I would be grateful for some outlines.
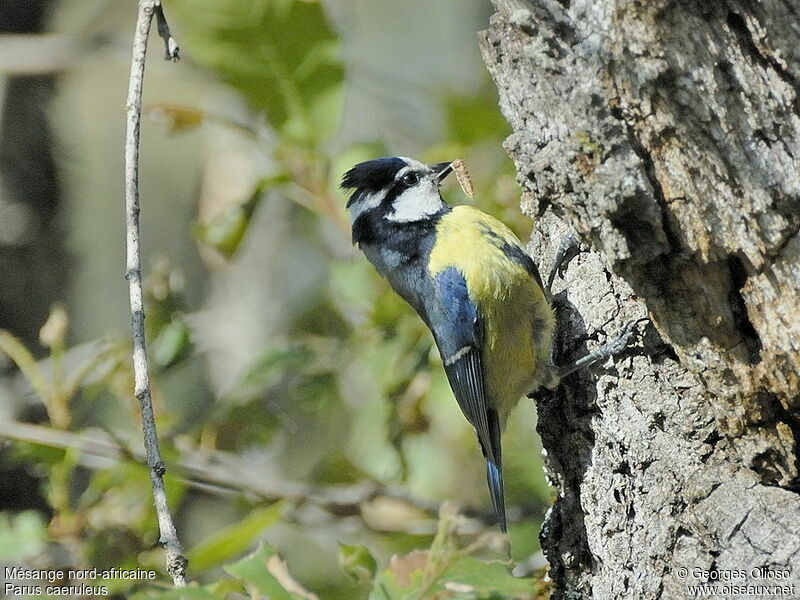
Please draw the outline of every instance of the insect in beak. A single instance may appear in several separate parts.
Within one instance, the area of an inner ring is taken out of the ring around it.
[[[461,159],[452,160],[451,166],[464,194],[469,198],[473,198],[473,187],[470,175],[463,160]]]

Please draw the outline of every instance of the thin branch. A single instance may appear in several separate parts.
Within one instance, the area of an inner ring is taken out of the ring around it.
[[[160,0],[157,0],[154,5],[154,13],[156,18],[158,33],[163,40],[165,45],[165,60],[179,61],[180,57],[179,55],[180,49],[175,39],[171,34],[167,21],[164,15],[162,6]]]
[[[125,170],[127,265],[126,277],[129,283],[133,344],[134,393],[140,404],[144,442],[160,532],[160,541],[166,552],[167,569],[176,587],[184,587],[187,562],[182,549],[168,505],[163,478],[165,467],[161,457],[152,405],[145,341],[139,217],[139,197],[138,174],[142,91],[148,38],[153,15],[158,14],[159,22],[165,20],[158,0],[139,0],[136,27],[133,46],[127,103],[127,123],[125,149]],[[169,35],[168,27],[164,24],[164,31]],[[177,57],[177,44],[174,52]]]
[[[396,486],[385,486],[373,481],[366,480],[344,485],[322,485],[281,478],[274,473],[265,474],[258,466],[244,461],[242,457],[221,451],[200,451],[193,449],[183,452],[175,459],[173,472],[190,487],[218,495],[247,494],[267,501],[288,500],[299,506],[308,503],[319,507],[336,516],[358,516],[369,527],[378,530],[372,522],[362,517],[365,503],[380,499],[399,500],[435,519],[442,505],[438,502],[419,498]],[[50,447],[77,450],[79,463],[90,469],[106,469],[126,460],[142,461],[142,451],[122,446],[99,431],[68,432],[40,425],[0,420],[0,437]],[[461,513],[485,526],[494,527],[494,511],[462,506]],[[538,505],[511,507],[509,511],[515,521],[541,516],[541,507]]]

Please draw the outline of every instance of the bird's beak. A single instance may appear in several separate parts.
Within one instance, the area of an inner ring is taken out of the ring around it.
[[[438,184],[442,182],[452,171],[452,162],[443,162],[435,164],[429,166],[434,175],[433,176],[434,181]]]

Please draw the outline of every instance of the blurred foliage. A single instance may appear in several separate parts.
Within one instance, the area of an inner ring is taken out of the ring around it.
[[[227,258],[232,258],[238,249],[244,237],[256,208],[269,190],[291,182],[290,176],[284,172],[279,174],[261,179],[249,197],[244,201],[233,205],[209,222],[196,225],[196,235],[201,243],[213,248]]]
[[[513,577],[509,572],[508,565],[498,561],[481,562],[470,555],[487,541],[481,540],[467,547],[459,547],[455,530],[460,517],[446,502],[441,512],[437,534],[429,549],[393,556],[387,569],[378,572],[376,559],[366,546],[340,546],[340,565],[354,580],[360,589],[358,594],[368,593],[369,600],[418,600],[430,598],[458,600],[497,600],[505,598],[516,600],[540,600],[548,597],[549,590],[546,584],[534,579]],[[182,590],[147,591],[133,596],[134,600],[216,600],[230,597],[231,592],[238,592],[251,598],[268,598],[272,600],[318,600],[317,595],[305,589],[291,575],[287,565],[269,545],[262,543],[252,554],[224,569],[231,577],[201,586],[190,587]]]
[[[283,135],[292,140],[312,145],[336,131],[341,108],[344,67],[340,60],[338,39],[326,20],[321,3],[295,0],[256,1],[252,0],[170,0],[169,8],[185,26],[183,44],[191,50],[194,59],[214,70],[241,92],[255,108],[264,111],[271,125]]]
[[[46,525],[41,515],[34,511],[25,511],[15,515],[0,512],[0,560],[8,562],[12,560],[27,560],[41,553],[46,544],[47,536]]]
[[[206,572],[210,568],[247,551],[265,529],[279,520],[281,516],[281,506],[279,502],[265,508],[260,508],[252,511],[242,520],[213,533],[207,538],[197,543],[187,556],[192,573],[200,575]]]
[[[286,317],[281,330],[232,385],[196,414],[179,414],[171,398],[178,376],[194,368],[201,377],[205,359],[179,266],[164,258],[153,263],[146,280],[147,326],[157,422],[168,473],[167,490],[187,546],[190,577],[201,582],[183,590],[141,588],[140,581],[108,581],[113,593],[140,598],[315,598],[305,586],[328,598],[541,598],[547,594],[534,580],[511,577],[508,564],[489,560],[503,554],[486,541],[494,525],[444,512],[437,524],[429,506],[457,492],[462,503],[481,505],[470,512],[490,522],[482,462],[473,433],[457,409],[431,337],[424,325],[362,258],[342,253],[349,242],[349,227],[338,182],[352,164],[389,153],[381,135],[341,148],[334,142],[341,120],[345,70],[338,37],[328,23],[321,3],[303,0],[167,0],[168,15],[179,27],[184,55],[231,85],[268,124],[269,169],[240,200],[214,215],[197,219],[193,234],[204,258],[211,251],[222,263],[209,262],[208,270],[237,264],[259,210],[285,203],[293,233],[324,256],[325,280],[310,302]],[[17,560],[35,563],[55,556],[74,567],[153,568],[164,574],[147,471],[137,460],[140,435],[126,340],[111,340],[69,346],[67,313],[57,306],[41,332],[44,360],[7,332],[0,332],[0,352],[15,362],[29,392],[41,400],[48,426],[12,433],[11,456],[37,477],[50,512],[0,513],[0,549],[13,538]],[[447,140],[418,156],[429,162],[462,158],[471,170],[477,202],[524,236],[529,223],[518,211],[518,189],[500,144],[509,130],[498,110],[494,91],[487,76],[474,95],[441,94]],[[530,427],[511,420],[506,437],[507,499],[511,513],[523,515],[511,528],[513,558],[520,560],[538,551],[536,531],[548,497]],[[152,107],[167,131],[179,135],[213,123],[245,138],[259,137],[259,124],[241,124],[196,106],[165,104]],[[316,530],[323,524],[335,533],[341,571],[331,570],[338,557],[309,543],[301,550],[281,549],[302,576],[298,584],[272,546],[265,544],[239,562],[231,562],[267,536],[277,548],[296,529]],[[362,502],[354,510],[314,494],[325,485],[343,492],[357,485],[403,490],[407,499]],[[221,486],[190,467],[201,457],[239,461],[243,475],[240,490]],[[286,491],[264,501],[271,484]],[[329,565],[312,572],[302,561]],[[267,260],[286,261],[280,253]]]

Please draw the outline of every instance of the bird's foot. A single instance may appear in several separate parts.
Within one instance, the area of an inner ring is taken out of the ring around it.
[[[628,345],[632,336],[636,331],[636,326],[640,323],[648,321],[648,318],[640,318],[628,322],[617,337],[585,356],[565,365],[556,367],[558,379],[561,380],[571,374],[579,370],[593,367],[601,363],[624,350]]]

